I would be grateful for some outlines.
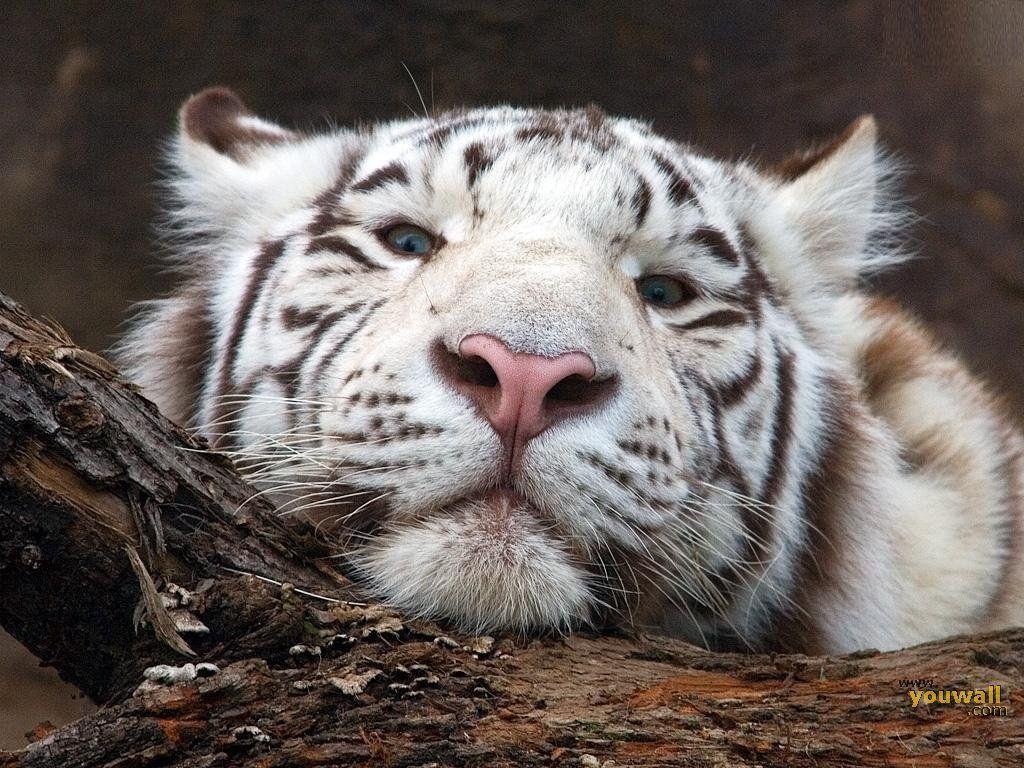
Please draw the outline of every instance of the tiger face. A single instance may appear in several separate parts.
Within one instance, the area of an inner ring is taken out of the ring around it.
[[[313,135],[293,132],[251,115],[232,92],[211,88],[185,104],[172,154],[172,234],[177,237],[182,284],[173,296],[150,305],[124,346],[133,375],[168,414],[197,428],[279,502],[281,513],[309,520],[331,538],[355,575],[382,598],[414,614],[445,619],[471,631],[561,631],[606,621],[664,628],[705,644],[758,646],[781,618],[797,611],[793,595],[802,556],[815,534],[807,493],[850,373],[833,353],[832,305],[881,254],[869,244],[887,215],[875,191],[880,176],[872,121],[863,118],[833,145],[799,159],[785,174],[708,159],[632,120],[610,118],[598,110],[479,109]]]

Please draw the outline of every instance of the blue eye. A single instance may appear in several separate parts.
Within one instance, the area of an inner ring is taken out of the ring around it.
[[[422,256],[430,254],[435,249],[435,239],[423,229],[412,225],[402,224],[387,230],[383,235],[383,239],[392,250],[400,254],[414,256]]]
[[[663,275],[653,275],[637,280],[637,289],[644,301],[652,305],[660,307],[675,307],[694,297],[694,291],[677,279]]]

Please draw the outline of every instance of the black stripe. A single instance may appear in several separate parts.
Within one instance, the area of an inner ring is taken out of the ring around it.
[[[734,379],[717,386],[717,395],[718,401],[722,406],[727,408],[736,404],[759,379],[762,368],[762,359],[760,353],[755,352],[752,360],[746,370]]]
[[[449,137],[456,127],[456,122],[451,122],[446,124],[436,126],[431,129],[428,134],[419,141],[419,145],[429,144],[434,146],[439,149],[443,148]]]
[[[473,187],[481,174],[487,170],[493,163],[493,158],[487,154],[486,150],[481,142],[473,142],[467,146],[464,152],[464,160],[467,170],[467,180],[468,186]]]
[[[324,315],[318,319],[315,327],[309,337],[301,354],[271,372],[280,385],[284,387],[289,398],[295,398],[299,385],[299,377],[302,364],[315,349],[327,332],[341,320],[352,312],[364,306],[366,302],[354,302],[339,309]]]
[[[706,328],[720,328],[744,324],[748,322],[749,316],[745,312],[729,309],[722,309],[684,323],[673,323],[668,326],[674,330],[683,331]]]
[[[696,403],[691,387],[684,381],[680,379],[679,383],[685,399],[695,421],[700,434],[698,436],[701,453],[706,454],[699,459],[703,465],[713,464],[719,453],[721,446],[717,436],[721,434],[720,418],[721,414],[713,394],[706,385],[697,387],[702,396],[700,403]],[[673,432],[677,449],[682,453],[682,442],[677,433]]]
[[[270,372],[279,386],[283,388],[288,399],[293,399],[296,397],[299,379],[299,368],[302,362],[302,357],[297,357],[276,368],[271,369]],[[294,427],[294,416],[289,405],[289,417]]]
[[[718,407],[712,407],[711,412],[713,419],[712,423],[714,431],[716,443],[718,447],[718,463],[716,469],[718,476],[726,478],[731,481],[740,494],[746,496],[750,496],[750,483],[741,468],[732,455],[730,446],[725,435],[723,419],[721,412]],[[708,402],[714,402],[713,398]]]
[[[295,330],[299,328],[308,327],[313,325],[318,322],[328,308],[328,305],[318,305],[309,309],[304,309],[295,305],[287,305],[281,311],[281,319],[282,323],[287,330]]]
[[[352,261],[369,270],[380,270],[384,268],[370,260],[362,250],[345,238],[337,235],[321,235],[310,240],[306,250],[307,255],[322,250],[347,256]]]
[[[352,191],[368,192],[393,182],[409,184],[409,176],[404,166],[395,161],[375,171],[352,186]]]
[[[837,532],[845,507],[849,505],[851,494],[860,493],[859,460],[867,449],[867,438],[858,425],[864,414],[857,406],[857,396],[850,386],[839,380],[825,380],[821,389],[825,394],[825,401],[819,406],[817,420],[821,424],[817,451],[811,464],[803,469],[801,481],[802,515],[806,521],[806,539],[795,565],[790,593],[794,606],[809,607],[808,596],[818,591],[824,583],[842,587],[837,562],[842,543]],[[819,654],[823,652],[817,630],[827,618],[800,614],[796,608],[786,608],[776,617],[772,631],[773,648]]]
[[[699,227],[688,236],[690,240],[711,250],[714,255],[722,261],[734,266],[739,265],[739,256],[724,233],[712,227]]]
[[[647,180],[641,177],[638,181],[638,186],[634,193],[632,201],[632,207],[636,216],[636,228],[639,229],[643,226],[649,211],[652,194],[651,187]]]
[[[776,371],[776,385],[778,390],[768,472],[759,495],[760,499],[768,504],[774,504],[783,486],[793,434],[792,425],[794,390],[794,379],[793,374],[794,354],[776,347],[777,360]],[[751,535],[746,538],[745,558],[749,563],[762,562],[769,546],[770,524],[774,519],[774,511],[768,507],[756,508],[744,505],[741,515],[745,529]]]
[[[345,223],[344,218],[336,209],[340,196],[348,186],[359,164],[363,160],[364,153],[360,151],[347,156],[340,165],[338,175],[331,187],[317,197],[313,205],[319,210],[308,228],[310,235],[319,236]]]
[[[696,199],[691,184],[678,171],[672,162],[660,153],[654,153],[654,159],[659,168],[668,178],[668,188],[669,196],[673,203],[679,206]]]
[[[439,151],[443,149],[453,133],[464,129],[481,125],[486,121],[481,115],[471,117],[459,114],[437,120],[428,128],[422,129],[427,132],[417,142],[418,146],[430,145]]]
[[[776,373],[777,401],[771,445],[771,461],[760,495],[766,503],[774,504],[783,488],[793,434],[793,405],[795,392],[794,353],[776,348],[777,356]]]
[[[325,315],[321,318],[310,335],[306,342],[306,351],[304,356],[307,357],[313,353],[326,333],[334,327],[338,322],[364,306],[365,302],[361,301],[357,301],[344,306]]]
[[[327,353],[323,355],[314,368],[311,379],[313,387],[318,387],[324,371],[329,364],[364,327],[378,309],[385,303],[386,299],[379,299],[372,303],[367,310],[345,336],[333,345]],[[315,347],[309,346],[311,352]]]
[[[541,113],[536,116],[531,124],[516,130],[515,137],[520,140],[528,141],[535,139],[554,141],[562,140],[564,133],[564,127],[553,115]]]
[[[709,454],[717,459],[715,468],[718,475],[729,478],[741,493],[749,495],[749,483],[733,458],[725,436],[720,395],[695,369],[684,367],[682,371],[676,370],[680,384],[690,404],[690,383],[703,394],[703,401],[710,423],[710,428],[704,427],[705,433],[713,439],[713,448],[709,447]],[[694,409],[695,414],[700,412]]]
[[[215,396],[222,397],[231,391],[233,370],[238,354],[238,348],[251,317],[255,305],[270,272],[283,253],[285,245],[284,240],[276,240],[263,244],[253,264],[248,283],[236,311],[233,324],[225,341],[224,356],[221,366],[219,381]],[[213,435],[213,446],[229,445],[233,442],[217,435]],[[214,406],[215,421],[225,416],[228,410],[222,406]]]
[[[762,296],[772,303],[777,303],[776,293],[771,280],[765,271],[756,250],[756,243],[748,228],[744,225],[740,225],[739,230],[740,243],[747,268],[747,272],[741,280],[741,289],[745,294],[745,302],[748,308],[752,308],[755,314],[755,322],[760,322],[760,304],[759,300]]]

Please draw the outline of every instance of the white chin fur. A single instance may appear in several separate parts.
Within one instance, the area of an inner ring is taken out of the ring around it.
[[[588,620],[593,597],[587,585],[585,573],[572,565],[568,554],[557,546],[528,511],[503,502],[468,501],[419,521],[396,524],[392,530],[380,535],[355,556],[356,564],[369,585],[389,603],[415,616],[452,621],[461,629],[468,632],[550,630],[564,632]]]

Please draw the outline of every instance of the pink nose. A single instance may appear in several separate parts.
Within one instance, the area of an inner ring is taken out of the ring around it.
[[[453,387],[471,399],[501,438],[515,464],[524,445],[552,425],[568,417],[593,408],[605,399],[615,387],[614,379],[595,380],[595,364],[589,356],[581,352],[566,353],[553,358],[511,351],[501,340],[489,335],[475,334],[462,339],[457,355],[443,351],[439,367]]]

